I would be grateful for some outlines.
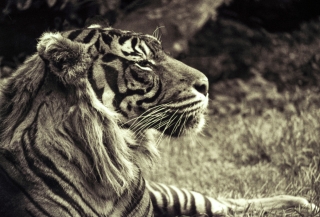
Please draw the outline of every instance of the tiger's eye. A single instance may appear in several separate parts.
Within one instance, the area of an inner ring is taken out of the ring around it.
[[[143,60],[136,63],[142,67],[147,67],[151,65],[149,61],[145,60]]]

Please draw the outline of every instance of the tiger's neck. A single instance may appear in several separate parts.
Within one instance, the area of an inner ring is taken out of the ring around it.
[[[120,187],[124,189],[129,188],[129,183],[136,178],[138,169],[136,165],[131,162],[131,150],[126,145],[124,137],[131,137],[126,133],[120,133],[121,129],[117,127],[117,123],[113,122],[107,123],[109,121],[99,113],[87,99],[90,97],[80,96],[84,99],[76,99],[77,90],[70,87],[66,88],[61,84],[54,81],[55,77],[44,73],[42,79],[30,81],[38,82],[35,86],[39,85],[40,87],[36,94],[27,99],[24,99],[26,93],[22,91],[20,96],[14,96],[26,100],[25,108],[15,108],[27,112],[18,118],[22,123],[6,123],[15,126],[4,138],[12,138],[7,140],[2,140],[2,150],[19,153],[23,155],[35,152],[41,154],[40,158],[45,156],[53,162],[63,162],[58,168],[70,168],[74,173],[73,175],[81,177],[88,176],[84,179],[97,183],[110,189],[109,183],[118,182]],[[126,177],[114,177],[115,181],[107,178],[114,174],[107,174],[108,171],[112,173],[117,173],[119,171],[127,171]],[[8,86],[14,87],[18,86],[19,78],[14,78]],[[14,104],[15,99],[7,99],[9,105],[9,102]],[[27,86],[18,88],[26,91]],[[28,75],[24,74],[24,78],[28,80]],[[111,137],[115,135],[121,135],[121,137]],[[32,86],[32,82],[25,85]],[[11,128],[7,126],[1,126],[4,128]],[[122,144],[120,148],[118,146],[119,142]],[[119,193],[123,192],[118,188]],[[20,155],[15,157],[19,159]],[[23,164],[27,164],[27,160]]]

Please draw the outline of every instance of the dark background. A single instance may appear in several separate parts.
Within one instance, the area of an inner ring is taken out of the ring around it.
[[[37,40],[44,31],[61,31],[66,29],[83,27],[88,19],[92,17],[109,25],[119,28],[152,34],[157,27],[161,27],[162,39],[165,50],[175,57],[200,70],[208,76],[211,84],[210,93],[211,102],[210,106],[212,114],[262,114],[266,108],[273,108],[285,112],[299,112],[304,101],[308,99],[307,106],[319,107],[320,101],[317,96],[319,92],[320,71],[320,1],[314,0],[203,0],[192,1],[184,0],[105,0],[2,0],[0,4],[0,76],[4,78],[10,75],[15,68],[22,64],[26,57],[35,51]]]

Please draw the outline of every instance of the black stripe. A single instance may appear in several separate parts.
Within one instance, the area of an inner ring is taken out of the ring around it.
[[[105,54],[101,59],[102,61],[107,63],[110,62],[114,61],[114,60],[119,58],[119,57],[113,54],[109,53]]]
[[[127,217],[127,215],[129,212],[131,216],[132,215],[137,212],[140,211],[141,207],[144,203],[146,201],[142,201],[143,198],[145,193],[147,193],[145,189],[145,182],[143,178],[141,177],[139,180],[138,185],[136,188],[132,189],[133,191],[133,193],[130,200],[129,201],[128,205],[126,207],[126,212],[122,214],[122,217]]]
[[[102,96],[104,91],[104,88],[98,88],[95,80],[93,77],[93,65],[91,65],[88,71],[88,78],[89,82],[91,85],[93,89],[96,94],[97,98],[100,100],[102,100]]]
[[[104,64],[101,65],[104,70],[105,74],[105,78],[109,86],[114,93],[118,93],[118,72],[119,70],[111,66]]]
[[[147,53],[143,46],[141,45],[139,45],[139,47],[146,56],[147,54]]]
[[[190,191],[190,199],[191,197],[190,206],[190,212],[192,213],[196,213],[197,211],[196,204],[195,203],[195,199],[192,193]]]
[[[25,209],[27,214],[32,217],[36,217],[30,210],[26,209]]]
[[[69,209],[65,206],[57,201],[54,200],[50,198],[50,202],[51,201],[62,208],[65,212],[69,214],[70,217],[72,217],[73,216]]]
[[[162,198],[163,207],[163,211],[161,212],[165,215],[168,214],[168,202],[166,196],[164,196]],[[164,194],[165,195],[165,193],[161,193],[163,192],[161,191],[166,192],[165,189],[163,189],[161,185],[157,185],[156,183],[150,183],[152,184],[152,188],[154,188],[160,192],[160,194]]]
[[[184,205],[183,206],[186,211],[187,208],[188,199],[187,195],[184,190],[181,190],[182,193],[185,199]]]
[[[155,101],[160,95],[162,91],[162,84],[160,80],[159,82],[159,87],[156,93],[153,97],[149,98],[141,99],[143,100],[139,100],[135,103],[138,105],[142,105],[142,103],[150,103]]]
[[[120,114],[124,116],[126,118],[128,118],[129,117],[127,113],[126,112],[119,109],[120,110],[116,110],[121,113]],[[115,106],[116,102],[116,101],[114,101],[113,103]],[[119,105],[121,104],[119,103],[118,103]]]
[[[125,56],[129,56],[131,53],[121,50],[122,52]]]
[[[97,51],[100,52],[100,36],[102,35],[99,35],[94,45]]]
[[[67,37],[68,39],[73,40],[79,36],[83,31],[82,29],[80,30],[75,30],[70,33]]]
[[[103,33],[101,34],[103,42],[109,46],[110,47],[113,40],[113,39],[110,35]]]
[[[154,194],[150,191],[149,190],[149,195],[151,199],[153,206],[155,214],[156,212],[157,214],[162,216],[164,214],[161,209],[160,209],[156,200],[156,198]]]
[[[174,206],[173,206],[175,213],[175,215],[181,215],[181,207],[178,195],[176,191],[172,188],[169,185],[168,188],[169,188],[173,198],[174,202]]]
[[[205,196],[203,196],[205,201],[205,206],[206,214],[209,216],[213,216],[213,214],[211,208],[211,203],[207,197]]]
[[[137,52],[138,52],[135,47],[136,47],[138,40],[135,36],[131,41],[131,45],[134,51]]]
[[[123,56],[141,56],[138,54],[140,53],[136,51],[132,52],[127,52],[123,50],[120,51],[125,55]]]
[[[127,35],[124,36],[122,36],[119,40],[119,44],[122,45],[133,36]]]
[[[88,33],[89,34],[84,37],[82,42],[87,44],[88,43],[89,43],[96,33],[96,30],[92,30]]]
[[[144,210],[144,212],[142,216],[150,216],[151,211],[153,213],[154,213],[151,203],[150,199],[149,201],[148,199],[148,205],[147,206]]]
[[[146,90],[147,93],[151,91],[154,86],[154,83],[153,85],[148,87]]]
[[[136,45],[137,44],[138,40],[136,37],[135,37],[134,37],[131,42],[131,45],[134,50]]]
[[[150,83],[151,82],[145,79],[144,78],[144,77],[139,76],[139,75],[135,70],[131,69],[130,68],[130,72],[133,78],[137,81],[141,83],[146,84]],[[143,76],[146,76],[144,72]]]
[[[134,51],[135,52],[129,52],[122,50],[121,51],[124,55],[125,56],[138,56],[138,53]]]

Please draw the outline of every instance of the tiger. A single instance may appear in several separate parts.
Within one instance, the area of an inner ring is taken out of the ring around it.
[[[208,79],[203,73],[173,58],[163,50],[160,39],[151,35],[107,27],[96,24],[85,28],[59,32],[46,32],[39,38],[36,53],[30,57],[1,85],[0,108],[0,216],[12,217],[69,216],[94,217],[106,216],[125,217],[174,216],[184,215],[225,216],[254,207],[267,210],[305,207],[314,212],[317,207],[303,198],[286,195],[256,199],[217,199],[192,191],[150,181],[144,179],[143,172],[158,162],[157,136],[180,137],[201,131],[205,124],[205,115],[208,104]]]

